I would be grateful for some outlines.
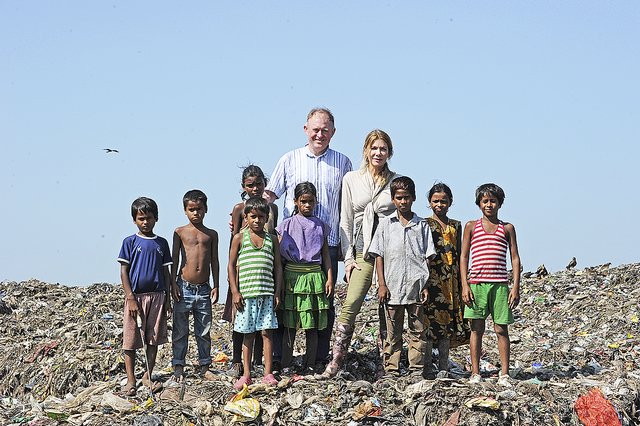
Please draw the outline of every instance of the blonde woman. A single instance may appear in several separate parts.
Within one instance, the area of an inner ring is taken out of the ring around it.
[[[393,147],[391,139],[387,133],[377,129],[371,131],[365,139],[363,150],[363,164],[359,170],[349,172],[343,177],[341,200],[340,232],[341,248],[345,258],[345,272],[348,288],[346,299],[343,304],[334,332],[333,357],[320,378],[333,378],[341,368],[353,335],[356,316],[360,311],[365,297],[371,285],[374,266],[374,261],[368,257],[369,246],[379,219],[395,213],[395,207],[391,199],[389,183],[397,175],[389,170],[388,161],[393,156]]]

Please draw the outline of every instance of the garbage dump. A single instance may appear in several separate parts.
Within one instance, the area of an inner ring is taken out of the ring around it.
[[[126,379],[121,345],[123,292],[118,284],[96,284],[86,287],[72,287],[33,280],[0,284],[0,425],[225,425],[234,421],[265,425],[478,425],[559,425],[640,424],[640,263],[615,267],[605,265],[582,269],[569,269],[547,275],[531,273],[523,280],[520,306],[515,311],[516,323],[510,326],[511,351],[511,387],[498,386],[497,377],[500,362],[492,324],[487,321],[481,364],[483,382],[469,384],[469,347],[463,346],[450,350],[450,374],[441,374],[433,381],[414,374],[376,378],[378,321],[376,296],[373,288],[357,320],[356,331],[343,371],[331,380],[321,381],[297,374],[296,368],[280,373],[277,387],[257,383],[237,393],[232,387],[233,379],[222,373],[228,369],[231,352],[230,326],[220,320],[222,307],[216,305],[212,333],[215,380],[205,381],[196,374],[197,352],[191,336],[186,379],[182,383],[172,380],[170,343],[159,348],[154,379],[165,382],[162,390],[152,395],[141,385],[133,398],[120,393]],[[143,352],[138,350],[136,364],[138,381],[144,372]],[[304,337],[297,338],[296,354],[302,358]],[[337,310],[344,295],[344,284],[337,292]]]

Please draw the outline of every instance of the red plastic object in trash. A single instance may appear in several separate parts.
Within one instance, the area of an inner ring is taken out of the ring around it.
[[[604,396],[599,388],[592,388],[589,392],[579,397],[575,403],[574,408],[581,422],[586,426],[611,426],[622,425],[617,412],[611,402]]]

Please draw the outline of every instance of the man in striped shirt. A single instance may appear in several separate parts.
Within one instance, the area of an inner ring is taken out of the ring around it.
[[[328,240],[334,277],[336,283],[340,243],[339,236],[340,199],[343,175],[352,170],[352,164],[347,156],[328,147],[335,132],[334,118],[330,110],[323,108],[314,108],[309,112],[304,129],[307,139],[307,145],[284,154],[277,163],[265,190],[265,198],[271,203],[285,194],[283,212],[284,218],[291,216],[294,208],[294,189],[298,183],[309,181],[317,187],[317,203],[314,214],[331,228]],[[332,296],[331,298],[327,328],[319,332],[317,360],[324,360],[328,358],[329,348],[329,341],[332,331],[335,315]],[[274,344],[277,358],[280,348]]]

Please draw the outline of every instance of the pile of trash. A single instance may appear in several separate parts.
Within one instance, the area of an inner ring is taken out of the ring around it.
[[[125,397],[120,391],[126,379],[121,348],[123,292],[120,285],[96,284],[86,287],[70,287],[36,281],[0,282],[0,424],[21,425],[125,425],[225,425],[234,421],[270,425],[360,424],[373,425],[591,425],[610,424],[631,425],[640,423],[640,263],[611,268],[607,265],[580,270],[572,269],[551,274],[527,274],[521,285],[521,305],[515,310],[516,323],[510,326],[512,387],[498,386],[499,357],[492,324],[487,320],[481,364],[483,382],[469,384],[469,350],[467,345],[450,350],[450,374],[428,381],[414,374],[376,378],[377,365],[378,307],[373,288],[357,320],[355,336],[343,371],[334,379],[323,381],[290,373],[281,373],[278,386],[255,384],[238,393],[232,388],[233,379],[222,373],[229,368],[231,352],[231,328],[220,320],[222,307],[216,305],[212,333],[215,380],[205,381],[196,374],[197,352],[191,337],[186,381],[179,383],[171,380],[171,344],[160,347],[154,377],[166,383],[162,391],[152,395],[144,386],[139,387],[135,397]],[[144,371],[143,351],[138,351],[136,376],[140,378]],[[338,289],[337,308],[345,286]],[[300,335],[295,344],[302,345],[305,339]],[[305,349],[298,345],[296,352],[299,356]]]

